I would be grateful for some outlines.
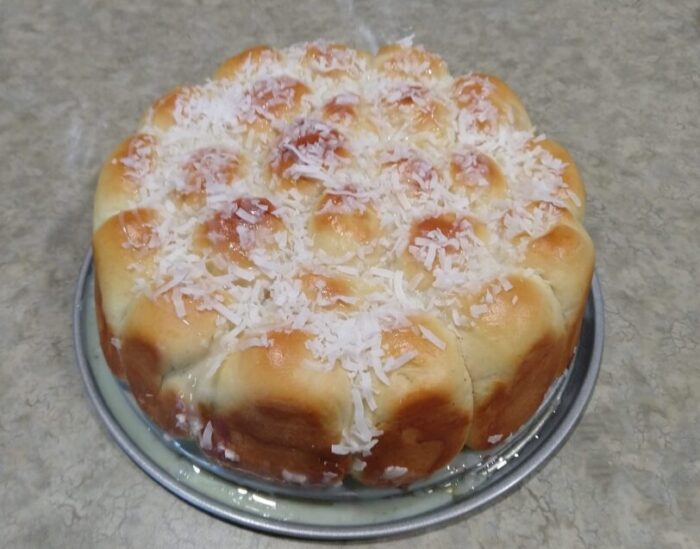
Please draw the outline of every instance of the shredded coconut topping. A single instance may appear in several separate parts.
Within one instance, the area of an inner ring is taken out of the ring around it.
[[[213,375],[227,352],[268,346],[270,330],[301,330],[310,335],[306,345],[312,367],[324,369],[342,368],[350,380],[354,419],[332,451],[338,454],[369,454],[381,433],[372,422],[377,384],[390,384],[392,373],[418,357],[416,350],[389,357],[382,346],[384,332],[411,325],[413,314],[436,314],[451,328],[466,329],[488,311],[497,293],[513,289],[507,277],[523,256],[527,239],[546,232],[571,194],[560,177],[565,165],[538,145],[532,133],[501,124],[483,131],[479,124],[492,122],[497,114],[488,97],[490,81],[469,75],[455,93],[451,75],[420,83],[373,69],[353,51],[322,43],[296,45],[257,64],[249,59],[234,77],[204,83],[179,97],[172,113],[175,123],[165,131],[147,121],[140,131],[147,136],[135,141],[122,163],[139,182],[139,197],[131,206],[153,208],[159,213],[147,245],[156,251],[155,272],[144,274],[136,290],[171,299],[178,315],[186,319],[187,303],[218,314],[217,350],[206,375]],[[485,155],[497,163],[507,183],[507,194],[485,206],[450,185],[449,166],[455,159],[474,187],[486,186],[489,174],[476,155]],[[357,280],[365,290],[328,300],[311,299],[304,291],[300,277],[313,271]],[[445,106],[448,124],[440,134],[392,124],[386,109],[411,106],[432,114],[432,101]],[[330,231],[338,231],[340,241],[358,244],[337,251],[319,247],[310,219],[328,215]],[[336,106],[353,107],[353,122],[336,127],[322,109],[332,101]],[[449,344],[422,323],[416,332],[441,352]],[[421,76],[427,69],[426,62],[407,58],[401,59],[401,71]],[[212,447],[210,422],[199,436],[203,447]],[[383,476],[389,480],[405,474],[404,467],[389,467]],[[482,300],[464,306],[463,296],[483,295]],[[376,212],[376,229],[373,234],[364,224]],[[199,201],[182,200],[188,191],[202,193]],[[305,482],[298,474],[284,471],[289,482]],[[302,180],[315,185],[310,192],[296,184]],[[342,222],[348,218],[361,219],[346,229]],[[225,459],[238,460],[234,451],[227,448]],[[261,119],[270,125],[262,130],[254,125]],[[321,194],[332,198],[318,206]],[[429,227],[431,219],[447,221]]]
[[[408,471],[407,467],[397,466],[387,466],[383,472],[382,478],[388,480],[392,480],[403,477]]]

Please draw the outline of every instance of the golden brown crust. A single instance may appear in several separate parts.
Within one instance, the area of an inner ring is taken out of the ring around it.
[[[449,463],[465,444],[464,431],[471,418],[469,413],[462,407],[455,404],[453,398],[443,392],[432,394],[428,391],[412,392],[397,406],[390,418],[378,423],[378,427],[383,433],[377,445],[373,450],[361,477],[363,482],[374,485],[389,485],[404,486],[429,475]],[[399,477],[392,478],[392,468],[406,468],[408,470]]]
[[[155,147],[157,140],[155,136],[144,133],[137,133],[127,138],[114,149],[103,165],[99,176],[94,200],[93,227],[95,231],[111,216],[129,207],[131,201],[135,200],[138,194],[140,178],[151,169],[156,160]]]
[[[320,483],[339,480],[349,463],[348,457],[331,453],[331,445],[340,442],[342,429],[347,425],[352,412],[348,379],[338,368],[326,371],[314,367],[313,357],[304,345],[310,336],[300,331],[267,333],[269,345],[265,347],[253,347],[231,354],[223,363],[213,379],[210,398],[204,400],[204,418],[212,421],[213,432],[228,449],[240,457],[240,466],[279,480],[286,480],[284,470],[293,475],[304,475],[307,482]],[[340,476],[330,478],[331,473]]]
[[[117,342],[115,346],[117,339],[107,323],[103,308],[102,299],[99,281],[96,276],[94,290],[96,313],[100,343],[107,364],[114,375],[122,380],[125,376],[125,372],[122,364]]]
[[[271,246],[275,243],[269,238],[273,233],[283,231],[285,225],[275,213],[275,206],[267,199],[262,197],[239,198],[233,201],[234,208],[230,211],[218,212],[205,222],[199,226],[194,235],[194,246],[196,250],[213,251],[223,254],[230,260],[244,267],[252,266],[248,256],[251,248],[258,246]],[[239,209],[256,221],[248,221],[236,213]],[[241,234],[247,234],[252,243],[241,242]]]
[[[421,157],[419,153],[413,150],[409,150],[398,155],[396,151],[388,151],[387,158],[382,162],[381,167],[383,172],[395,172],[400,182],[414,195],[421,192],[425,192],[429,191],[434,182],[441,179],[442,175],[439,169],[434,166],[428,161]]]
[[[592,241],[583,227],[571,216],[563,215],[558,223],[544,235],[534,240],[529,245],[522,265],[536,269],[550,285],[561,306],[568,335],[565,347],[566,360],[562,360],[559,373],[565,369],[578,341],[584,312],[594,270],[595,254]]]
[[[468,151],[461,153],[454,153],[451,158],[450,163],[451,189],[461,189],[475,200],[482,197],[489,200],[505,199],[508,189],[505,176],[497,163],[489,155],[476,151]]]
[[[178,396],[171,390],[160,391],[165,377],[171,371],[187,368],[205,356],[214,334],[216,315],[213,311],[199,311],[191,299],[183,298],[185,314],[182,319],[176,313],[172,294],[164,294],[155,299],[144,296],[136,298],[125,321],[121,337],[121,358],[129,385],[138,403],[150,417],[166,431],[177,434],[183,434],[176,428],[177,422],[176,416],[181,410],[175,404]]]
[[[483,223],[473,218],[448,213],[436,216],[432,216],[417,220],[413,224],[409,236],[408,246],[404,251],[399,261],[399,266],[405,274],[408,281],[418,275],[422,277],[417,287],[422,290],[429,288],[435,280],[433,275],[434,265],[428,268],[411,254],[410,246],[415,245],[418,239],[428,237],[433,231],[438,231],[447,238],[454,238],[460,231],[465,230],[472,232],[475,238],[481,242],[486,242],[489,237],[487,228]],[[462,255],[462,250],[453,246],[445,246],[446,255]]]
[[[522,273],[508,278],[513,290],[496,294],[484,313],[468,328],[461,332],[462,353],[474,387],[474,418],[467,442],[468,447],[478,449],[488,448],[513,432],[533,413],[541,402],[547,389],[561,370],[567,334],[563,328],[561,307],[548,285],[538,276]],[[477,296],[467,302],[471,304],[482,296]]]
[[[157,217],[154,211],[145,209],[121,211],[109,219],[98,229],[93,238],[96,307],[102,348],[109,366],[117,376],[126,378],[139,405],[165,430],[174,432],[176,407],[172,406],[176,399],[171,392],[161,394],[159,390],[164,374],[171,369],[189,365],[206,351],[214,329],[215,313],[198,311],[189,299],[183,300],[187,316],[185,320],[178,318],[171,297],[168,293],[155,300],[133,293],[138,276],[147,276],[152,263],[155,251],[151,246],[152,232],[151,225]]]
[[[132,301],[133,291],[138,275],[132,265],[141,266],[146,277],[152,265],[155,250],[149,246],[152,231],[151,224],[156,218],[156,212],[148,209],[124,210],[110,218],[93,234],[93,256],[96,283],[99,289],[104,320],[109,333],[119,336],[125,316]]]
[[[340,456],[330,451],[330,444],[320,447],[316,445],[323,440],[323,424],[320,417],[312,412],[281,406],[275,403],[268,404],[262,403],[237,412],[223,414],[212,411],[205,405],[200,405],[200,414],[205,423],[212,423],[212,448],[205,451],[225,466],[239,469],[279,481],[321,485],[336,484],[344,477],[351,463],[351,456]],[[311,431],[315,435],[308,447],[299,443],[310,439],[303,435]]]
[[[435,98],[427,87],[419,85],[402,85],[390,90],[383,98],[381,104],[387,119],[394,128],[410,127],[416,133],[431,132],[438,137],[444,137],[447,131],[448,109],[442,102]]]
[[[374,60],[375,67],[379,70],[395,77],[412,78],[442,78],[449,72],[446,63],[437,55],[419,47],[405,46],[398,44],[390,44],[380,48]]]
[[[532,127],[526,110],[515,92],[501,80],[493,76],[481,73],[472,73],[456,78],[453,87],[453,99],[460,108],[465,109],[474,115],[474,124],[477,129],[485,131],[494,131],[499,125],[512,125],[521,130],[529,131]]]
[[[306,273],[300,277],[302,285],[302,290],[311,301],[317,303],[322,303],[321,308],[337,308],[346,309],[351,307],[353,298],[354,300],[358,291],[356,281],[346,276],[329,276],[313,273]]]
[[[151,123],[157,128],[163,132],[173,126],[176,122],[175,113],[179,100],[189,98],[192,93],[192,88],[185,86],[178,86],[154,102],[150,110],[147,115],[150,119]]]
[[[248,96],[251,110],[247,114],[245,122],[249,129],[255,132],[264,132],[270,129],[270,118],[277,120],[291,121],[297,116],[301,108],[303,98],[311,91],[305,84],[293,78],[286,76],[263,78],[253,83],[248,92]]]
[[[371,57],[367,52],[336,43],[325,43],[315,42],[307,45],[306,50],[300,62],[307,66],[318,75],[336,79],[344,77],[357,77],[361,75],[358,64],[358,60],[369,62]]]
[[[436,319],[426,315],[412,317],[412,326],[384,332],[383,346],[388,356],[399,357],[407,352],[413,352],[416,356],[389,375],[389,384],[379,384],[377,396],[377,409],[373,415],[376,425],[382,432],[370,456],[363,458],[367,464],[359,475],[364,483],[375,485],[405,485],[424,477],[447,464],[464,445],[472,416],[472,390],[470,378],[465,369],[456,337]],[[439,348],[421,333],[421,328],[429,330],[443,343],[444,349]]]
[[[372,204],[349,205],[347,195],[330,192],[326,192],[321,196],[315,213],[310,224],[310,231],[313,237],[314,246],[332,256],[341,256],[349,252],[354,252],[362,246],[371,243],[380,233],[379,218]]]
[[[131,336],[123,344],[121,354],[124,363],[127,367],[125,374],[131,390],[138,404],[151,419],[166,432],[175,436],[183,436],[187,432],[178,427],[177,416],[181,407],[178,403],[179,399],[178,395],[172,391],[160,391],[161,370],[163,361],[158,349],[151,342],[141,339],[136,336]]]
[[[585,214],[585,208],[586,192],[579,172],[569,152],[560,144],[550,139],[535,140],[528,145],[532,148],[538,147],[548,152],[555,159],[563,163],[564,167],[561,176],[563,181],[566,185],[566,190],[560,194],[559,198],[564,201],[568,210],[581,222]],[[575,195],[575,199],[570,195]]]
[[[218,67],[213,76],[214,79],[219,80],[232,78],[239,74],[244,67],[249,66],[255,66],[262,63],[281,59],[282,55],[280,51],[274,49],[266,45],[259,45],[243,51],[235,56],[227,60]]]
[[[304,118],[294,122],[279,139],[275,146],[269,165],[271,175],[278,181],[282,188],[297,188],[306,192],[313,191],[321,187],[321,181],[312,175],[305,175],[303,171],[294,171],[302,169],[306,166],[303,156],[307,151],[321,149],[323,153],[318,165],[322,169],[327,169],[331,163],[338,162],[349,158],[350,154],[346,144],[346,140],[342,133],[319,120]]]
[[[184,189],[179,192],[179,198],[189,206],[200,207],[206,202],[206,196],[208,185],[231,185],[245,174],[240,155],[230,148],[219,146],[214,147],[205,147],[198,149],[192,153],[182,167],[184,174]]]
[[[545,393],[562,369],[562,337],[553,331],[543,335],[540,339],[530,346],[526,354],[513,370],[510,376],[504,379],[491,379],[475,382],[475,419],[467,444],[472,449],[487,449],[514,432],[527,421],[542,403]]]

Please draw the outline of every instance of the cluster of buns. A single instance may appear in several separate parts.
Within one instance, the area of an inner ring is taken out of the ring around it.
[[[375,56],[342,45],[316,42],[278,50],[261,45],[224,62],[205,85],[178,88],[152,104],[137,132],[116,148],[101,171],[95,198],[93,242],[97,309],[102,349],[113,374],[126,380],[143,411],[172,436],[194,438],[205,453],[221,464],[281,481],[334,486],[349,474],[369,485],[407,485],[446,465],[462,448],[487,449],[518,429],[538,407],[551,383],[566,369],[577,342],[594,263],[593,245],[583,226],[585,191],[574,163],[563,147],[534,133],[520,100],[501,80],[481,74],[452,77],[441,57],[405,42],[384,46]]]

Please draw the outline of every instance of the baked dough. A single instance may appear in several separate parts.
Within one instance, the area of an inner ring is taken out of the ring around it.
[[[141,409],[170,435],[195,438],[204,453],[221,464],[283,482],[333,486],[350,474],[368,485],[402,486],[423,478],[449,463],[464,447],[485,450],[518,429],[535,411],[550,385],[567,367],[577,342],[594,264],[594,248],[583,226],[585,190],[572,159],[562,146],[535,133],[517,94],[496,77],[475,73],[454,78],[440,56],[405,42],[384,46],[375,56],[338,44],[315,42],[278,50],[262,45],[224,62],[205,85],[176,88],[152,104],[135,133],[116,148],[102,167],[95,196],[93,249],[96,280],[95,296],[102,350],[115,376],[126,379]]]

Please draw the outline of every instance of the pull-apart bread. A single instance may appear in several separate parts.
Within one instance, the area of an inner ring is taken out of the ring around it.
[[[212,461],[283,482],[334,486],[349,474],[369,485],[407,485],[445,466],[462,448],[487,449],[515,431],[534,413],[553,381],[566,369],[577,343],[594,264],[594,248],[583,226],[585,191],[574,162],[562,145],[534,133],[526,111],[514,92],[496,77],[474,73],[453,78],[441,57],[405,42],[382,47],[375,56],[342,45],[318,42],[279,50],[259,45],[224,62],[205,85],[178,87],[151,105],[137,131],[116,148],[102,168],[95,197],[93,250],[96,282],[95,295],[102,349],[113,374],[127,381],[141,409],[171,436],[193,438]]]

